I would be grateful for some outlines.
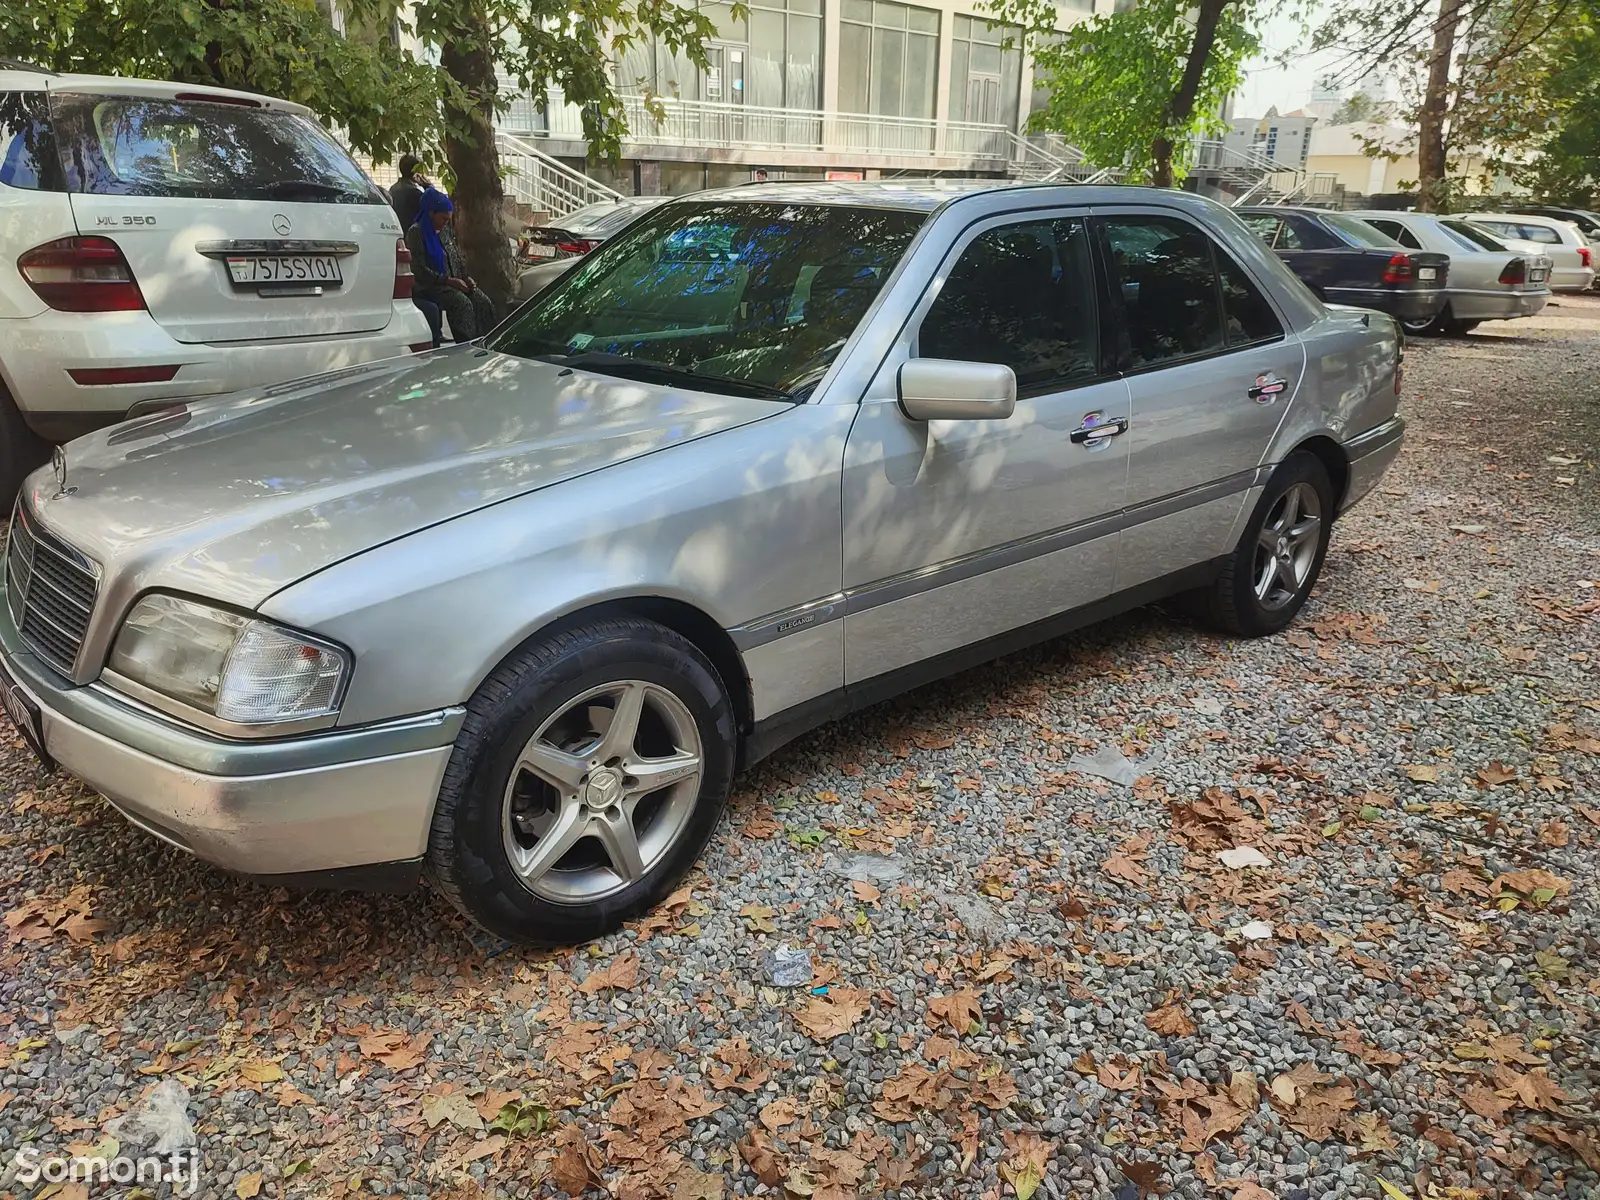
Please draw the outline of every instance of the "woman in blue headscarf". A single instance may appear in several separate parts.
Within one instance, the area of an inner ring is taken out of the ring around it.
[[[496,322],[495,305],[467,274],[450,226],[453,205],[446,194],[431,186],[422,191],[417,219],[404,233],[414,277],[413,294],[438,305],[448,322],[453,340],[461,342],[470,340],[488,332]]]

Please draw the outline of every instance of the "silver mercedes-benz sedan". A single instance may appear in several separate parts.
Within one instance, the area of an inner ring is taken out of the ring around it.
[[[778,184],[707,193],[660,207],[594,252],[513,321],[476,343],[165,410],[81,439],[26,481],[9,530],[0,631],[6,709],[40,755],[98,788],[139,828],[225,868],[285,882],[399,888],[426,876],[471,919],[509,940],[559,944],[598,936],[651,907],[690,869],[718,823],[735,771],[834,715],[1116,612],[1179,593],[1232,634],[1269,635],[1290,624],[1316,581],[1335,517],[1366,494],[1400,451],[1400,331],[1387,315],[1323,306],[1229,210],[1187,193],[1127,188]]]

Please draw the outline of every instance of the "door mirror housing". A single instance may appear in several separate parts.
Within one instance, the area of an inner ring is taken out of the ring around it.
[[[1010,417],[1015,409],[1017,386],[1014,370],[1002,364],[926,358],[909,359],[899,370],[898,389],[900,407],[908,418],[919,421],[942,420],[1002,420]]]

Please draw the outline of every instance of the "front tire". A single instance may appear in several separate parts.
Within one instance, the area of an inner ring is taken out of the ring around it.
[[[1315,455],[1300,450],[1289,456],[1272,476],[1233,554],[1227,559],[1207,597],[1208,616],[1221,629],[1240,636],[1257,637],[1276,633],[1287,627],[1302,608],[1319,575],[1330,539],[1335,500],[1327,469]]]
[[[730,792],[735,762],[736,722],[724,685],[709,660],[688,640],[655,622],[623,616],[595,621],[542,638],[493,672],[471,700],[436,803],[426,864],[430,880],[460,911],[486,930],[509,941],[546,946],[574,944],[608,934],[661,901],[692,867],[711,837]]]

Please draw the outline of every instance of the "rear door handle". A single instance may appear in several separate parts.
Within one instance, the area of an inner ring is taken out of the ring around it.
[[[1105,418],[1103,414],[1093,413],[1086,416],[1083,424],[1069,435],[1072,443],[1092,447],[1106,442],[1111,438],[1126,432],[1129,427],[1129,420],[1125,418]]]
[[[1271,403],[1289,387],[1289,381],[1270,372],[1257,376],[1253,385],[1247,389],[1247,397],[1261,404]]]

